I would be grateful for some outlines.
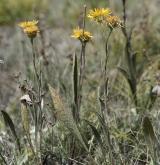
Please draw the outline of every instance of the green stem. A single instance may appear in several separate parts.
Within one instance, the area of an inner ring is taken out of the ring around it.
[[[106,74],[107,66],[109,57],[108,48],[108,46],[109,40],[113,30],[111,27],[110,30],[106,40],[105,49],[106,57],[105,61],[104,72],[106,76]]]
[[[103,114],[102,114],[107,128],[109,129],[105,131],[106,137],[107,137],[107,141],[109,149],[109,154],[110,162],[114,165],[112,150],[112,146],[110,137],[109,126],[108,118],[106,116],[105,112],[109,113],[108,112],[108,103],[109,93],[108,89],[109,79],[110,78],[106,77],[107,71],[107,67],[109,56],[108,48],[109,40],[113,30],[111,27],[110,30],[106,40],[105,49],[106,56],[105,59],[104,74],[104,110]]]
[[[82,95],[82,89],[84,76],[85,70],[85,53],[86,43],[85,41],[81,41],[81,48],[80,63],[80,68],[79,75],[78,90],[78,98],[77,113],[77,120],[79,120],[79,116],[81,103]],[[86,10],[86,5],[84,5],[84,9],[83,22],[83,28],[82,26],[83,32],[83,34],[84,36],[85,26]]]
[[[41,149],[42,133],[42,112],[41,105],[42,97],[41,99],[42,95],[41,97],[42,93],[42,73],[41,64],[40,62],[40,67],[39,72],[36,66],[36,55],[34,49],[34,43],[32,38],[31,41],[32,48],[33,58],[33,64],[35,75],[36,80],[38,89],[38,106],[36,109],[35,102],[34,102],[35,118],[35,140],[36,152],[38,152],[38,148],[41,153]],[[40,142],[38,146],[38,144],[37,137],[38,139],[38,132],[40,137]]]

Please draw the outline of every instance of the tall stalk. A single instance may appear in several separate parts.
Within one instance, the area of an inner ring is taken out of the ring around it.
[[[33,38],[31,38],[32,52],[33,56],[32,57],[33,64],[35,76],[35,80],[37,85],[38,90],[37,88],[37,100],[34,100],[33,98],[33,106],[35,113],[35,140],[36,152],[40,151],[40,158],[41,156],[41,148],[42,132],[42,109],[41,105],[42,99],[42,68],[41,63],[40,61],[39,68],[37,68],[36,60],[36,56],[34,46],[34,42]],[[37,140],[38,138],[38,133],[39,135],[39,145]],[[39,155],[38,152],[37,154]]]
[[[115,165],[114,164],[113,155],[112,151],[113,147],[112,147],[110,135],[109,126],[108,116],[106,115],[110,114],[108,112],[108,108],[109,92],[108,88],[109,86],[109,77],[107,75],[107,68],[109,57],[109,49],[108,51],[109,40],[113,31],[113,28],[109,28],[109,32],[106,39],[105,46],[105,60],[103,72],[102,83],[100,89],[100,94],[99,99],[101,107],[101,113],[104,124],[103,130],[104,132],[105,138],[104,140],[108,146],[109,152],[109,157],[111,164]]]
[[[81,47],[80,62],[79,76],[78,81],[78,96],[77,111],[77,120],[79,120],[79,117],[81,116],[79,116],[81,104],[82,96],[82,91],[83,83],[85,72],[85,53],[86,45],[86,41],[81,41]],[[83,32],[83,34],[84,36],[85,26],[86,10],[86,6],[84,6],[84,10],[83,21],[83,28],[82,26]]]
[[[74,97],[74,107],[73,116],[76,122],[76,123],[80,122],[80,111],[82,96],[82,90],[84,77],[85,71],[85,55],[86,41],[81,40],[81,49],[80,58],[80,62],[79,75],[78,72],[78,66],[76,53],[74,58],[73,73],[73,79]],[[74,158],[76,154],[76,141],[75,137],[72,137],[71,142],[71,158]],[[83,28],[83,34],[82,34],[84,37],[85,26],[86,8],[86,6],[84,6],[83,21],[83,25],[82,30]],[[75,162],[73,160],[69,160],[69,165],[71,165]]]

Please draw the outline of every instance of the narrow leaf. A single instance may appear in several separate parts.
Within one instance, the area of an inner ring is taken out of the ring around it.
[[[97,129],[93,124],[93,123],[88,122],[90,121],[85,120],[85,121],[90,127],[91,128],[94,135],[96,139],[99,144],[103,154],[105,157],[105,152],[104,145],[101,139],[101,137]]]
[[[150,145],[154,145],[156,141],[156,138],[152,124],[150,120],[146,115],[143,120],[143,132],[147,142],[150,148]]]
[[[74,107],[73,105],[73,111],[72,109],[73,116],[76,122],[79,118],[78,105],[78,70],[77,61],[77,57],[75,53],[74,57],[73,68],[73,103]]]
[[[116,68],[122,73],[122,74],[126,79],[127,80],[131,79],[130,78],[130,77],[127,71],[123,68],[119,66],[119,67]]]
[[[77,103],[78,99],[78,70],[77,61],[77,57],[75,53],[74,58],[73,72],[73,83],[74,97],[74,101],[76,105],[78,102]]]
[[[21,151],[21,149],[19,139],[16,132],[14,124],[8,113],[2,110],[2,112],[1,110],[5,123],[7,127],[8,125],[10,129],[14,138],[15,138],[19,151]]]
[[[119,72],[120,71],[127,81],[130,87],[133,97],[135,104],[137,104],[136,95],[136,81],[135,74],[129,74],[124,68],[120,67],[118,67]]]

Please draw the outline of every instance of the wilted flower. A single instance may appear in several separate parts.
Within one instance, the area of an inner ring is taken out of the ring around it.
[[[107,18],[106,16],[106,21],[107,25],[111,28],[121,27],[122,25],[122,23],[119,17],[117,16],[108,16]]]
[[[70,36],[76,39],[78,39],[82,42],[86,42],[90,41],[92,37],[93,37],[91,33],[82,29],[81,30],[78,26],[76,29],[73,29],[73,34]]]
[[[103,22],[107,16],[108,16],[112,13],[110,9],[108,8],[96,8],[94,9],[89,11],[88,18],[90,18],[90,19],[99,23],[103,23]]]
[[[39,29],[37,25],[38,23],[39,22],[34,20],[32,21],[28,21],[19,23],[19,26],[23,29],[24,33],[26,33],[27,34],[29,38],[35,38],[37,34],[39,31]]]

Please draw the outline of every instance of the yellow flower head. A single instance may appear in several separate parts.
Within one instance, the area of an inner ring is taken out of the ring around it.
[[[90,19],[99,23],[103,23],[104,19],[112,13],[110,9],[108,8],[96,8],[94,9],[89,11],[88,18],[90,18]]]
[[[76,29],[73,29],[73,34],[70,36],[76,39],[78,39],[82,42],[86,42],[90,41],[92,37],[93,37],[91,33],[87,31],[83,31],[85,30],[79,28],[78,26]]]
[[[122,23],[119,17],[117,16],[108,16],[107,18],[106,16],[106,21],[107,25],[111,28],[121,27],[122,25]]]
[[[32,21],[28,21],[19,23],[19,26],[23,29],[24,33],[26,33],[27,34],[29,38],[35,38],[37,34],[39,31],[39,29],[37,25],[38,23],[39,22],[34,20]]]
[[[31,26],[26,28],[25,27],[24,32],[29,36],[27,37],[34,38],[35,38],[37,34],[39,31],[39,30],[38,26]]]
[[[21,28],[25,28],[33,26],[36,26],[38,23],[38,21],[34,20],[32,21],[28,21],[19,23],[19,25]]]

